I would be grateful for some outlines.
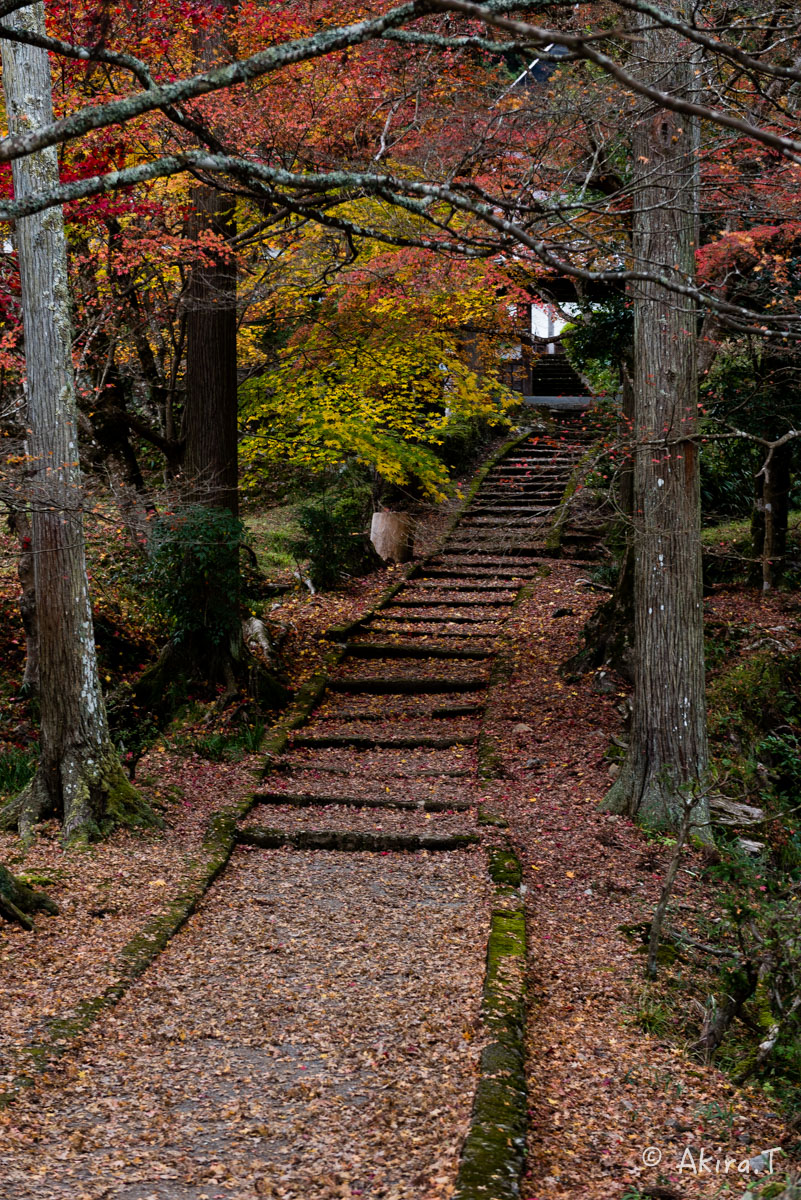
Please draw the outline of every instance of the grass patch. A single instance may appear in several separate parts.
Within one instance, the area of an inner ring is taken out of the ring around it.
[[[244,523],[251,537],[259,568],[267,576],[294,570],[297,564],[291,547],[301,534],[298,518],[299,505],[294,504],[270,508],[259,512],[252,512],[243,517]]]

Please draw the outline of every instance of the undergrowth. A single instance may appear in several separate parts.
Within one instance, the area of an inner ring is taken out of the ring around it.
[[[782,646],[745,624],[712,626],[713,671],[708,690],[710,747],[715,767],[717,791],[745,814],[731,826],[716,825],[715,846],[705,852],[702,870],[710,903],[682,921],[675,913],[663,943],[662,979],[644,992],[634,1018],[641,1027],[661,1037],[668,1032],[690,1043],[700,1057],[712,1058],[738,1082],[756,1083],[797,1122],[801,1117],[801,651]]]
[[[34,775],[36,763],[36,759],[31,749],[12,745],[0,746],[0,799],[4,800],[20,792]]]

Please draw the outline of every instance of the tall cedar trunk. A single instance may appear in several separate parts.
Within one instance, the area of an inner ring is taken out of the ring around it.
[[[186,308],[187,351],[186,366],[185,455],[184,466],[191,498],[208,506],[226,508],[236,516],[238,509],[237,428],[237,358],[236,267],[232,256],[224,250],[214,251],[207,246],[192,268]],[[194,231],[199,240],[207,230],[224,240],[229,240],[235,231],[231,197],[202,186],[193,192]]]
[[[634,364],[635,420],[634,424],[635,684],[630,749],[624,768],[607,797],[606,807],[658,828],[678,829],[682,811],[681,788],[703,782],[708,766],[706,726],[701,566],[699,465],[695,438],[697,417],[696,315],[691,303],[658,283],[639,283],[635,297]],[[693,276],[697,218],[697,131],[692,121],[665,110],[644,107],[633,130],[634,258],[638,267],[685,279]],[[649,18],[639,18],[637,49],[646,76],[663,91],[686,96],[693,90],[693,58],[672,30],[649,27]],[[700,794],[691,819],[699,836],[709,837],[707,800]]]
[[[190,226],[199,248],[192,267],[186,303],[186,397],[184,421],[185,450],[184,465],[188,501],[212,508],[222,508],[238,516],[238,438],[236,262],[228,247],[236,231],[234,199],[210,187],[202,185],[193,191],[193,211]],[[235,692],[248,668],[237,597],[231,597],[231,621],[225,640],[200,636],[183,646],[187,669],[215,681],[224,680],[228,694]],[[196,36],[195,51],[203,66],[211,66],[228,48],[225,23],[217,20]],[[229,577],[238,573],[239,547],[232,543]],[[231,10],[231,0],[224,0],[224,9]]]
[[[191,230],[198,243],[198,255],[192,266],[186,306],[186,399],[184,429],[186,439],[184,465],[191,495],[200,503],[238,513],[238,483],[236,262],[227,247],[236,232],[234,199],[206,185],[194,189]],[[195,34],[194,49],[198,60],[205,68],[213,65],[231,49],[227,17],[234,7],[234,0],[223,0],[224,17],[215,19]],[[214,235],[218,248],[211,248],[206,240],[208,232]]]
[[[18,221],[16,227],[20,271],[26,359],[32,544],[39,646],[39,686],[41,721],[40,765],[31,785],[5,809],[6,822],[16,819],[23,834],[42,817],[56,815],[63,820],[65,838],[95,835],[117,822],[148,819],[152,816],[126,779],[110,739],[97,668],[85,558],[82,512],[83,501],[78,456],[66,251],[61,209],[55,208]],[[2,43],[3,82],[10,130],[37,128],[52,121],[51,84],[48,54],[38,48]],[[60,182],[56,149],[48,149],[13,163],[15,198],[45,193]],[[45,34],[44,5],[39,2],[4,18],[11,28]]]

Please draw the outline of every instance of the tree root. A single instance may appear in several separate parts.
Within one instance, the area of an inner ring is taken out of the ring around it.
[[[45,894],[35,890],[20,880],[16,879],[5,867],[0,866],[0,918],[18,924],[27,931],[32,931],[35,926],[30,914],[43,911],[56,916],[59,911],[57,905]]]

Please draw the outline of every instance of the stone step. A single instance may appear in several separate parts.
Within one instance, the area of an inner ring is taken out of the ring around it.
[[[534,572],[529,571],[511,569],[500,563],[497,568],[490,566],[482,568],[480,564],[467,564],[462,578],[467,581],[477,581],[484,580],[491,582],[500,578],[505,579],[507,586],[518,578],[523,579],[530,578]],[[427,569],[424,578],[428,579],[453,578],[453,570],[443,569]]]
[[[569,481],[547,481],[531,479],[499,481],[484,489],[477,494],[476,500],[488,502],[497,498],[506,498],[508,502],[524,501],[528,504],[529,499],[563,493]]]
[[[548,477],[559,474],[568,474],[575,464],[575,456],[567,455],[553,455],[535,462],[520,464],[500,464],[487,473],[482,482],[499,478],[510,478],[519,476],[528,477]]]
[[[488,682],[485,675],[458,677],[447,677],[421,676],[415,677],[345,676],[333,679],[328,683],[331,691],[354,693],[389,694],[434,694],[444,692],[470,692],[483,690]]]
[[[400,734],[396,735],[334,734],[297,734],[292,742],[294,746],[313,749],[333,748],[370,750],[375,749],[426,749],[445,750],[461,745],[465,746],[474,744],[478,737],[478,730],[471,734],[444,736],[421,734],[405,736]]]
[[[448,621],[426,623],[429,627],[421,627],[421,621],[410,625],[405,624],[401,627],[396,623],[391,624],[370,622],[365,628],[365,633],[376,635],[414,637],[438,639],[442,638],[464,640],[469,639],[489,641],[496,637],[499,631],[497,624],[488,629],[484,627],[479,630],[467,628],[448,628]],[[430,628],[431,624],[437,624],[437,628]]]
[[[470,801],[457,799],[451,800],[443,800],[432,798],[413,800],[402,797],[395,798],[384,796],[353,796],[304,792],[286,793],[278,791],[257,792],[253,798],[260,805],[296,807],[301,808],[334,805],[345,807],[437,812],[458,811],[467,811],[473,806]]]
[[[459,528],[463,531],[466,529],[480,531],[488,531],[492,532],[505,530],[517,532],[527,529],[531,524],[531,515],[526,516],[525,518],[500,514],[491,516],[476,515],[472,517],[465,518],[460,524]]]
[[[489,647],[461,648],[426,646],[399,643],[350,641],[346,645],[346,653],[353,658],[386,658],[390,659],[405,658],[424,658],[465,660],[486,659],[494,652]]]
[[[328,787],[342,779],[344,787],[351,787],[354,779],[358,778],[361,783],[365,781],[381,783],[384,778],[403,782],[404,789],[415,780],[431,780],[448,783],[452,780],[473,777],[475,773],[472,769],[451,767],[421,767],[403,772],[383,766],[381,774],[374,779],[366,774],[360,764],[358,769],[336,763],[321,763],[317,760],[299,761],[296,753],[289,759],[273,760],[270,765],[271,771],[290,782],[298,775],[307,777],[307,786],[322,782]]]
[[[465,600],[464,596],[457,596],[445,601],[430,596],[404,600],[393,600],[393,608],[422,608],[433,607],[445,609],[450,606],[457,610],[470,607],[483,608],[494,608],[505,612],[512,601],[500,603],[496,598],[469,600]]]
[[[494,557],[485,555],[477,556],[471,556],[460,551],[451,552],[446,548],[436,560],[438,564],[444,558],[443,568],[447,566],[451,571],[455,568],[462,567],[468,569],[476,567],[482,570],[489,570],[493,568],[506,573],[509,580],[519,577],[525,579],[537,574],[529,559],[517,559],[513,556],[501,554]]]
[[[488,618],[484,615],[476,616],[458,614],[441,616],[428,614],[408,615],[405,610],[395,613],[389,610],[383,610],[381,616],[367,619],[383,620],[393,623],[400,622],[412,624],[421,624],[435,622],[446,624],[456,624],[468,626],[478,624],[496,629],[499,624],[492,617]],[[505,608],[500,611],[504,618],[508,609]]]
[[[240,844],[269,849],[288,847],[305,850],[334,850],[346,852],[408,852],[424,850],[430,852],[461,850],[480,841],[479,835],[471,833],[444,835],[424,835],[393,833],[375,833],[364,831],[324,830],[304,830],[288,831],[250,826],[237,830],[237,840]]]
[[[315,723],[329,721],[333,723],[341,721],[354,721],[363,722],[395,720],[441,720],[472,716],[480,716],[484,710],[484,704],[471,703],[443,705],[432,708],[416,709],[403,704],[402,699],[399,707],[383,704],[380,710],[374,711],[356,708],[326,709],[315,711]]]
[[[511,585],[503,589],[489,587],[483,588],[476,584],[471,590],[463,589],[443,589],[439,592],[432,589],[422,589],[416,593],[404,593],[413,605],[424,604],[430,600],[440,606],[449,605],[464,607],[478,606],[484,603],[499,603],[510,605],[516,600],[519,588]]]
[[[545,551],[544,541],[534,543],[524,544],[515,542],[509,546],[510,552],[517,556],[526,556],[533,557],[542,556]],[[497,555],[497,546],[493,543],[483,543],[483,547],[480,542],[466,542],[453,548],[457,551],[480,553],[484,548],[488,554]]]
[[[529,510],[548,508],[559,502],[564,494],[564,488],[553,491],[536,486],[526,487],[510,485],[508,489],[486,493],[485,497],[489,505],[502,501],[518,505],[523,502]],[[458,526],[454,532],[458,532]]]
[[[407,595],[419,588],[426,591],[437,590],[444,590],[457,591],[461,590],[470,591],[474,590],[469,580],[464,580],[461,574],[457,575],[453,573],[449,575],[443,574],[433,578],[432,582],[428,582],[426,576],[422,576],[419,580],[415,580],[405,588],[403,594]],[[492,592],[507,592],[511,590],[509,583],[487,583],[485,590]]]
[[[544,506],[530,505],[523,505],[511,500],[508,504],[492,503],[472,505],[466,516],[470,518],[476,515],[485,516],[499,515],[527,517],[543,510]]]

